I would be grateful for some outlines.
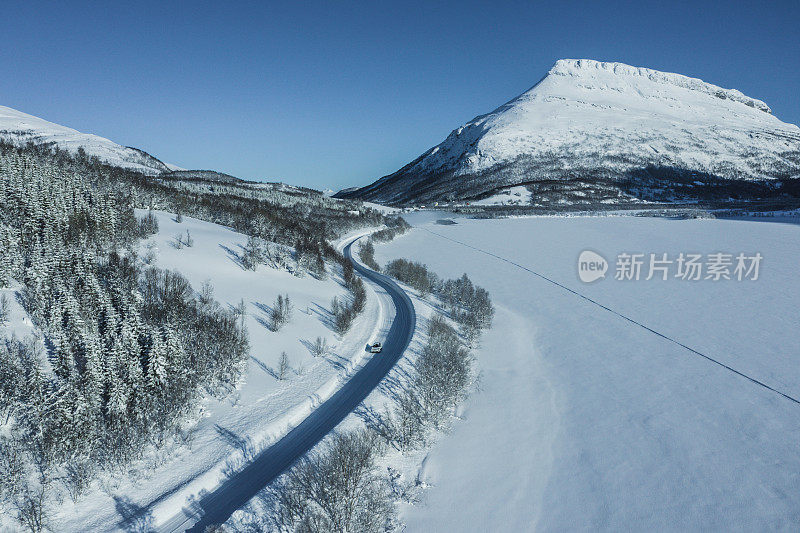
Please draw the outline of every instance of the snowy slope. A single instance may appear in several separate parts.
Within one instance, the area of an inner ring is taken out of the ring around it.
[[[153,526],[173,516],[204,491],[212,490],[225,479],[228,471],[241,465],[243,457],[272,443],[301,421],[315,408],[332,394],[371,356],[363,347],[371,340],[386,334],[394,317],[391,297],[384,292],[379,294],[367,283],[367,307],[343,338],[333,332],[329,311],[332,297],[347,298],[347,292],[334,275],[325,280],[294,276],[288,272],[261,266],[255,271],[243,270],[234,254],[241,253],[248,237],[225,227],[184,216],[181,223],[175,222],[174,215],[156,211],[160,232],[149,238],[140,251],[142,256],[152,251],[156,266],[181,272],[197,291],[207,279],[214,288],[214,297],[226,308],[245,302],[251,355],[246,374],[237,389],[222,399],[207,398],[197,419],[187,422],[187,442],[169,446],[158,452],[148,452],[145,460],[131,466],[125,476],[107,476],[94,484],[92,489],[75,505],[68,499],[55,515],[60,531],[151,531]],[[288,294],[294,304],[294,312],[288,324],[275,333],[267,327],[269,308],[279,294]],[[318,336],[326,339],[331,349],[323,356],[314,357],[308,348]],[[290,366],[287,379],[280,381],[276,376],[280,353],[286,351]],[[176,237],[189,230],[194,242],[192,247],[175,248]],[[0,516],[0,532],[5,523]]]
[[[88,155],[97,157],[102,161],[112,165],[136,170],[152,176],[170,170],[180,170],[178,167],[164,163],[143,151],[133,148],[121,146],[105,138],[80,132],[4,106],[0,106],[0,140],[19,145],[23,145],[29,142],[36,144],[53,144],[73,154],[77,153],[79,148],[83,148]]]
[[[453,131],[445,140],[402,169],[362,189],[339,193],[381,202],[399,203],[480,197],[498,188],[542,179],[624,177],[628,171],[653,166],[707,173],[720,178],[752,179],[800,177],[800,127],[777,120],[764,102],[746,96],[737,90],[725,89],[694,78],[616,63],[565,59],[557,62],[539,84],[490,113],[478,117]]]
[[[376,257],[381,263],[400,256],[422,261],[446,277],[464,272],[490,291],[498,313],[476,356],[482,371],[481,389],[469,399],[461,423],[432,451],[423,471],[424,480],[433,485],[420,504],[405,509],[406,531],[719,531],[794,530],[800,517],[798,429],[800,406],[520,268],[478,250],[485,250],[535,271],[796,398],[800,396],[800,341],[795,333],[800,221],[680,220],[615,217],[525,218],[487,221],[457,219],[458,225],[440,226],[432,221],[446,215],[421,212],[406,216],[418,228],[390,243],[376,246]],[[761,252],[765,259],[758,281],[617,281],[609,278],[587,286],[576,278],[577,256],[588,247],[610,258],[621,252]]]

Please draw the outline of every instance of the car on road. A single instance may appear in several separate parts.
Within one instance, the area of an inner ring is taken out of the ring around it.
[[[375,342],[370,345],[370,352],[373,353],[377,353],[381,352],[382,348],[382,344],[379,342]]]

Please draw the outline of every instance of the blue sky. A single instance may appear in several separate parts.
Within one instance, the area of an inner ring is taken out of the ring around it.
[[[367,183],[406,164],[464,122],[499,105],[535,84],[558,58],[586,58],[627,63],[694,76],[766,101],[781,120],[800,124],[800,2],[635,2],[459,2],[274,2],[151,2],[103,3],[15,1],[4,3],[0,26],[0,103],[43,118],[143,149],[164,160],[189,168],[215,169],[250,179],[273,179],[320,188],[339,188]]]

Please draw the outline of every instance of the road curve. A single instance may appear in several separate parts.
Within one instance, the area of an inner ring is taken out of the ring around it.
[[[344,247],[344,254],[353,264],[359,275],[375,283],[388,292],[396,310],[395,318],[384,341],[383,352],[374,356],[342,387],[281,439],[258,455],[237,473],[227,479],[213,491],[201,497],[188,508],[158,527],[158,531],[167,532],[185,531],[202,532],[209,526],[222,523],[320,441],[363,401],[388,373],[403,354],[410,342],[416,325],[416,317],[413,305],[407,294],[392,280],[388,277],[363,267],[352,259],[351,248],[356,239]]]

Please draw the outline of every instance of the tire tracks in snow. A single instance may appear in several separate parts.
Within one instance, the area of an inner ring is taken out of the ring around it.
[[[425,231],[441,238],[474,250],[512,265],[581,298],[602,309],[617,316],[632,324],[637,326],[682,348],[719,366],[732,373],[739,376],[796,404],[800,405],[800,400],[734,368],[677,340],[662,333],[577,291],[562,284],[532,269],[489,251],[438,233],[423,227],[419,227]]]

